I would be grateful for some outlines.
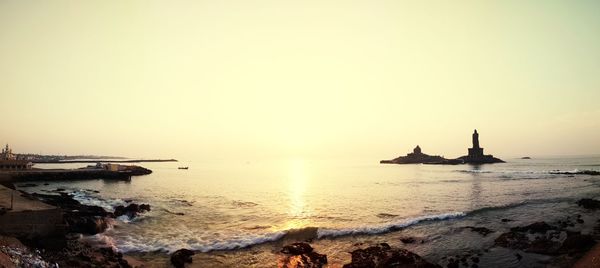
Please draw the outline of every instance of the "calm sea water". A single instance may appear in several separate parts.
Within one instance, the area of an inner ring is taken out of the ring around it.
[[[396,243],[399,237],[408,235],[427,238],[431,243],[411,246],[413,250],[426,257],[436,259],[459,250],[477,248],[493,242],[477,238],[454,241],[450,238],[460,230],[459,226],[482,225],[495,229],[509,228],[500,224],[500,218],[512,218],[516,224],[562,217],[578,207],[573,203],[580,197],[600,197],[600,176],[552,174],[556,170],[563,171],[600,170],[600,157],[562,157],[564,158],[506,159],[508,163],[478,166],[464,165],[445,166],[439,165],[382,165],[373,160],[357,161],[318,161],[299,159],[223,163],[219,164],[190,161],[175,163],[142,163],[154,171],[152,175],[135,177],[129,182],[100,180],[72,182],[52,182],[48,185],[25,189],[29,191],[51,190],[59,187],[69,189],[83,203],[99,205],[111,210],[114,205],[124,204],[127,199],[151,204],[152,211],[133,220],[118,219],[113,229],[92,238],[113,246],[123,252],[170,252],[184,247],[207,253],[199,258],[227,266],[227,262],[213,253],[244,254],[249,251],[237,249],[269,242],[275,243],[290,237],[313,240],[319,250],[330,255],[330,263],[343,262],[350,256],[346,252],[355,241],[382,241]],[[264,253],[248,252],[249,256],[262,256],[242,266],[272,266],[272,262],[263,260],[272,258],[273,253],[266,249]],[[189,166],[189,170],[178,170],[177,166]],[[58,167],[55,165],[38,165],[38,167]],[[62,167],[83,166],[71,164]]]

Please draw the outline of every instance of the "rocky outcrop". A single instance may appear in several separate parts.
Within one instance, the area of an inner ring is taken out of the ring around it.
[[[548,255],[568,254],[586,251],[594,245],[595,241],[591,235],[585,235],[578,232],[573,232],[557,227],[548,224],[544,222],[537,222],[526,226],[512,228],[509,232],[504,233],[495,239],[495,245],[508,248],[522,250],[526,252]]]
[[[536,222],[529,225],[521,227],[517,227],[511,228],[511,231],[516,232],[520,232],[539,233],[546,233],[547,231],[556,229],[557,228],[550,225],[545,222]]]
[[[93,235],[104,232],[109,226],[109,224],[106,218],[95,216],[85,216],[69,214],[70,215],[65,215],[65,220],[68,225],[68,230],[69,232],[85,234]]]
[[[563,242],[560,248],[558,249],[559,253],[569,253],[584,252],[591,248],[595,243],[594,238],[590,235],[585,235],[577,232],[575,233],[570,233],[567,237]]]
[[[450,160],[436,155],[431,155],[425,154],[421,152],[421,148],[417,145],[418,146],[414,148],[413,153],[410,153],[405,156],[401,156],[391,160],[381,160],[380,163],[383,164],[407,164],[430,163],[449,163]]]
[[[128,216],[129,218],[133,218],[137,216],[139,214],[145,212],[152,210],[151,209],[149,204],[143,204],[139,205],[134,203],[128,204],[130,205],[124,206],[120,205],[115,207],[115,209],[113,213],[115,218],[124,215]]]
[[[44,202],[62,209],[64,214],[63,217],[67,225],[67,231],[70,232],[87,234],[92,235],[102,232],[107,229],[109,225],[107,217],[112,216],[112,213],[108,212],[101,207],[97,206],[84,205],[72,198],[72,196],[66,193],[61,193],[58,195],[52,195],[33,193],[32,196]]]
[[[84,243],[77,239],[79,236],[68,236],[41,237],[29,240],[22,240],[28,247],[36,249],[36,252],[39,252],[44,261],[58,265],[50,267],[116,267],[129,268],[131,266],[121,253],[115,251],[111,248],[107,247],[101,248],[95,247]],[[41,267],[39,266],[25,266],[28,267]]]
[[[388,267],[421,268],[435,268],[441,266],[430,263],[418,255],[407,250],[399,248],[393,248],[384,242],[380,244],[363,249],[358,249],[351,252],[351,263],[346,264],[342,267],[347,268]]]
[[[478,233],[483,236],[487,236],[489,234],[495,232],[485,227],[484,227],[466,226],[465,229],[469,229],[474,232]]]
[[[577,201],[578,206],[585,207],[583,208],[590,209],[596,209],[600,208],[600,201],[592,199],[586,198],[584,198]]]
[[[192,251],[188,249],[180,249],[176,251],[171,255],[170,260],[174,267],[178,268],[182,268],[185,267],[185,263],[192,263],[192,256],[196,254]]]
[[[284,246],[280,252],[286,254],[293,255],[297,255],[309,253],[313,251],[313,248],[307,243],[301,242],[297,242],[299,243],[295,243],[288,245]]]
[[[85,205],[74,199],[70,194],[60,191],[58,195],[53,195],[34,193],[30,195],[31,197],[36,198],[44,202],[62,209],[64,214],[64,219],[67,224],[67,232],[87,234],[92,235],[104,232],[110,225],[110,218],[126,215],[130,218],[133,218],[144,212],[150,211],[150,205],[146,204],[139,204],[132,203],[126,206],[116,206],[114,213],[108,212],[103,207],[95,206]],[[28,194],[24,193],[22,194],[29,196]]]
[[[314,251],[312,247],[307,243],[301,242],[297,242],[283,247],[280,252],[287,255],[280,258],[278,262],[278,267],[293,268],[307,267],[318,268],[323,267],[323,265],[327,264],[327,256],[323,254],[320,254]]]

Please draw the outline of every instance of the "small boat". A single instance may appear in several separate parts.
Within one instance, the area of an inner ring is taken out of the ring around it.
[[[187,165],[186,167],[178,167],[178,169],[187,170],[188,169]]]

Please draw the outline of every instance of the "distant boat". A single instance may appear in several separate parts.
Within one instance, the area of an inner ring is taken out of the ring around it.
[[[178,169],[186,170],[189,168],[187,167],[178,167]]]
[[[525,156],[526,157],[521,157],[521,159],[531,159],[531,157]]]

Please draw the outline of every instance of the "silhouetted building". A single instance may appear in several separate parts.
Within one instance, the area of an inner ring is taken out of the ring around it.
[[[0,154],[0,160],[14,160],[16,159],[13,153],[12,154],[12,149],[10,148],[8,144],[6,144],[5,148],[3,148]]]
[[[8,144],[6,144],[5,148],[3,148],[0,154],[0,170],[14,170],[31,169],[33,165],[32,162],[25,160],[17,160],[16,156],[12,153],[12,149],[10,148]]]

